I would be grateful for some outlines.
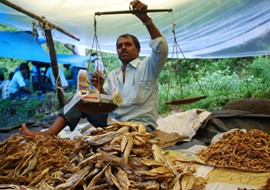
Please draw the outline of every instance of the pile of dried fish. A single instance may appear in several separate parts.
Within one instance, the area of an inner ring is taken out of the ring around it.
[[[259,130],[255,129],[247,132],[240,130],[235,130],[224,134],[220,140],[212,144],[205,149],[202,149],[198,154],[202,160],[204,160],[206,164],[214,166],[225,167],[229,167],[243,170],[265,172],[270,172],[270,136]]]
[[[16,184],[21,185],[36,186],[39,182],[43,180],[50,184],[61,183],[59,176],[63,174],[68,175],[72,174],[76,171],[70,160],[73,156],[74,158],[80,149],[76,150],[75,145],[80,146],[81,143],[84,143],[86,149],[87,145],[85,142],[76,140],[73,141],[56,137],[50,136],[38,136],[34,138],[23,136],[13,135],[0,144],[0,184]]]
[[[156,145],[157,139],[153,138],[151,133],[147,133],[145,127],[140,124],[132,122],[120,122],[114,121],[106,130],[99,128],[91,132],[91,135],[71,140],[48,136],[39,136],[32,138],[21,136],[12,136],[4,142],[0,144],[0,184],[24,185],[26,187],[32,189],[84,189],[91,190],[106,189],[110,190],[117,189],[125,190],[132,189],[173,189],[177,190],[194,189],[204,189],[205,185],[205,180],[194,175],[194,169],[183,165],[175,158],[171,156]]]

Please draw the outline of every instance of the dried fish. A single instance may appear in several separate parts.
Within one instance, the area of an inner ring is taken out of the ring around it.
[[[121,144],[121,153],[123,153],[127,145],[128,141],[128,140],[126,135],[122,135]]]
[[[91,145],[97,146],[95,145],[101,145],[111,141],[113,139],[120,134],[118,133],[120,132],[107,132],[109,133],[102,134],[95,136],[87,136],[85,140],[86,141]]]
[[[116,174],[116,177],[119,183],[121,188],[119,189],[124,190],[128,190],[130,186],[130,181],[129,181],[127,173],[123,171],[120,167],[116,167],[117,171],[118,170]]]
[[[23,136],[12,136],[7,139],[5,143],[0,143],[0,182],[3,183],[18,185],[25,185],[30,188],[37,189],[59,189],[73,189],[95,190],[104,189],[111,190],[120,189],[124,190],[133,189],[167,190],[171,189],[190,188],[204,189],[205,185],[205,181],[201,178],[196,177],[193,169],[188,169],[175,158],[170,155],[155,144],[158,140],[151,133],[147,133],[145,126],[140,123],[134,122],[120,122],[112,120],[111,125],[105,129],[100,128],[83,137],[74,138],[73,140],[60,138],[55,136],[38,136],[35,138],[31,138]]]
[[[29,144],[26,149],[26,151],[23,157],[20,162],[14,170],[14,171],[9,174],[9,175],[13,175],[11,176],[15,177],[17,176],[20,175],[21,171],[28,163],[35,154],[35,152],[33,151],[35,151],[37,147],[35,146],[32,148]]]
[[[142,157],[143,158],[138,158],[140,162],[147,166],[158,167],[160,167],[164,165],[164,164],[158,161],[149,159]]]
[[[133,146],[134,141],[133,143],[133,137],[130,133],[129,135],[126,135],[127,139],[127,145],[125,146],[124,153],[124,157],[123,155],[124,159],[124,164],[128,164],[128,160]]]
[[[105,183],[105,184],[96,185],[91,187],[87,188],[87,190],[102,190],[107,189],[105,188],[109,186],[109,185]]]
[[[28,190],[34,190],[34,189],[23,186],[19,186],[11,184],[0,184],[0,189],[7,190],[23,190],[21,189]]]
[[[115,185],[114,184],[112,179],[113,173],[112,175],[111,165],[108,165],[108,166],[105,171],[105,174],[104,174],[107,179],[107,183],[111,186]]]
[[[24,172],[23,170],[22,175],[25,175],[26,174],[35,168],[36,165],[38,160],[39,152],[37,152],[39,151],[35,152],[33,157],[28,163],[28,167],[24,169]]]
[[[93,177],[89,184],[87,188],[88,189],[91,187],[95,186],[100,178],[103,176],[108,166],[107,164],[100,172]]]
[[[137,182],[131,185],[135,185],[133,186],[139,189],[152,190],[156,190],[160,189],[160,184],[155,180],[149,180],[149,181]]]
[[[40,190],[54,190],[54,187],[51,186],[44,181],[42,181],[40,182],[35,186]]]
[[[92,167],[87,166],[77,172],[66,181],[66,182],[59,185],[55,187],[55,190],[61,190],[68,189],[66,188],[72,189],[76,187],[76,184],[80,183],[81,179],[82,181],[83,179],[89,172],[91,168]]]
[[[269,146],[270,139],[270,135],[259,130],[255,129],[246,132],[241,130],[237,130],[231,131],[223,135],[220,140],[210,145],[206,148],[198,152],[198,156],[208,165],[220,167],[225,167],[234,168],[242,170],[255,171],[265,172],[269,172],[270,168],[268,167],[270,158],[270,144]]]
[[[47,168],[41,172],[38,177],[37,177],[32,181],[30,181],[32,182],[28,185],[33,186],[40,182],[49,172],[51,168]]]

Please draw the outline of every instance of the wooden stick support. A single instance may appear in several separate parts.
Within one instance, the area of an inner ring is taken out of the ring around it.
[[[77,37],[73,35],[56,25],[48,21],[43,17],[41,17],[30,12],[26,10],[21,7],[14,4],[6,0],[1,0],[1,4],[2,3],[12,8],[29,16],[41,22],[46,24],[46,26],[48,26],[57,30],[65,34],[70,37],[79,41],[80,39]]]
[[[54,42],[52,37],[51,30],[49,29],[45,29],[45,34],[47,41],[47,45],[49,50],[51,61],[50,65],[51,65],[53,73],[55,80],[56,86],[62,88],[61,79],[60,81],[59,73],[59,69],[56,56],[56,52],[54,46]],[[64,94],[62,90],[58,88],[56,88],[56,91],[58,96],[59,104],[61,108],[64,107],[65,103],[66,103]]]

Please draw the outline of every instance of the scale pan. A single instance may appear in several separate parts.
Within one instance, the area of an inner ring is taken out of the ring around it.
[[[207,97],[208,96],[201,96],[199,97],[189,98],[174,100],[165,102],[167,103],[165,104],[176,105],[187,104],[196,102],[201,100]]]
[[[107,103],[103,103],[99,102],[98,103],[90,102],[80,102],[75,105],[75,106],[77,109],[85,113],[102,114],[107,114],[115,110],[118,106],[114,104]]]

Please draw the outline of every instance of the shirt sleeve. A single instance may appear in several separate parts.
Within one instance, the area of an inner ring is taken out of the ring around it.
[[[164,36],[162,36],[150,41],[149,46],[151,47],[152,51],[151,55],[148,58],[148,63],[151,71],[156,74],[156,78],[159,75],[163,68],[167,60],[168,54],[168,47],[166,39]]]

